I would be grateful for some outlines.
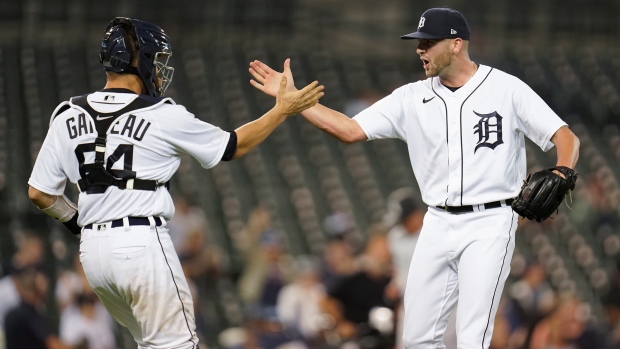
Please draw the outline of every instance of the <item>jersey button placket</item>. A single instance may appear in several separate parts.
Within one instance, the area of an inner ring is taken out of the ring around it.
[[[457,202],[460,193],[460,171],[461,167],[460,138],[460,128],[458,123],[459,113],[458,106],[455,99],[456,96],[452,96],[447,100],[448,108],[448,118],[450,126],[448,131],[449,157],[450,161],[449,164],[447,202],[448,206],[456,206],[461,204]]]

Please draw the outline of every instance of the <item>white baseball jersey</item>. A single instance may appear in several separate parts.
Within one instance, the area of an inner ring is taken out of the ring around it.
[[[480,204],[516,197],[526,173],[524,134],[545,151],[554,147],[550,140],[557,130],[565,124],[530,87],[517,78],[494,68],[480,65],[476,73],[464,86],[453,92],[440,83],[439,78],[431,78],[403,86],[354,117],[369,139],[398,138],[407,142],[411,164],[425,203],[431,206],[456,206]]]
[[[456,329],[459,348],[489,348],[501,292],[509,272],[518,215],[504,202],[499,206],[496,202],[516,197],[526,173],[524,134],[547,152],[552,147],[551,138],[557,130],[565,124],[529,87],[517,78],[487,66],[480,66],[473,77],[463,86],[453,91],[442,85],[438,78],[431,78],[402,87],[354,117],[369,139],[398,138],[407,142],[411,163],[425,203],[429,205],[410,266],[405,290],[403,343],[409,348],[445,348],[443,338],[452,312],[456,307]],[[442,210],[434,206],[462,206],[479,205],[472,211],[459,214]]]
[[[149,107],[128,112],[119,117],[108,129],[105,156],[106,165],[113,161],[111,169],[134,171],[137,179],[152,180],[162,183],[167,183],[179,167],[181,154],[187,153],[197,159],[204,168],[211,168],[220,162],[231,134],[196,118],[182,106],[176,104],[169,98],[158,100]],[[93,118],[105,118],[98,115],[90,115],[74,104],[51,120],[49,130],[36,161],[28,184],[49,195],[60,195],[64,192],[67,178],[74,184],[81,180],[80,167],[94,162],[95,151],[84,151],[86,145],[93,145],[97,135]],[[174,215],[174,205],[168,190],[162,185],[154,191],[120,189],[111,185],[103,194],[80,193],[78,203],[79,225],[84,226],[91,223],[110,221],[130,216],[148,217],[159,216],[169,219]],[[111,113],[121,110],[139,96],[114,89],[101,91],[88,95],[87,101],[94,110],[101,113]],[[66,101],[59,108],[67,106]]]

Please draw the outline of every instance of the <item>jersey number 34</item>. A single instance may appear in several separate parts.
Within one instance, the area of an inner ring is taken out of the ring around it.
[[[136,172],[132,170],[133,162],[133,154],[134,146],[129,144],[120,144],[108,158],[107,161],[104,160],[106,171],[110,172],[116,179],[127,179],[136,178]],[[95,143],[85,143],[77,146],[75,150],[79,165],[79,171],[81,178],[85,178],[87,173],[94,169],[97,165],[94,163],[85,163],[85,153],[91,152],[95,152]],[[112,169],[115,163],[119,161],[122,157],[124,158],[122,170],[116,169]]]

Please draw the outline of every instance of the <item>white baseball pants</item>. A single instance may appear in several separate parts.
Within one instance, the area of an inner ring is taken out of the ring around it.
[[[505,282],[509,273],[511,260],[515,245],[514,236],[517,226],[518,215],[509,206],[469,213],[453,214],[430,206],[425,216],[419,240],[412,258],[404,299],[405,311],[403,341],[407,349],[445,349],[443,337],[449,317],[453,310],[458,299],[456,328],[458,349],[485,349],[489,347],[493,331],[494,319]]]
[[[196,335],[193,304],[189,288],[166,227],[156,227],[153,219],[149,218],[152,226],[123,226],[111,229],[111,223],[94,224],[92,229],[83,229],[80,247],[80,259],[89,283],[112,316],[132,334],[140,349],[197,349],[198,339]]]

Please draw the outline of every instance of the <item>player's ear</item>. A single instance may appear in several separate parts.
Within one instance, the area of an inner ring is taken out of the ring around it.
[[[451,46],[453,54],[456,54],[460,52],[462,48],[463,42],[464,41],[460,38],[456,38],[452,40]]]

